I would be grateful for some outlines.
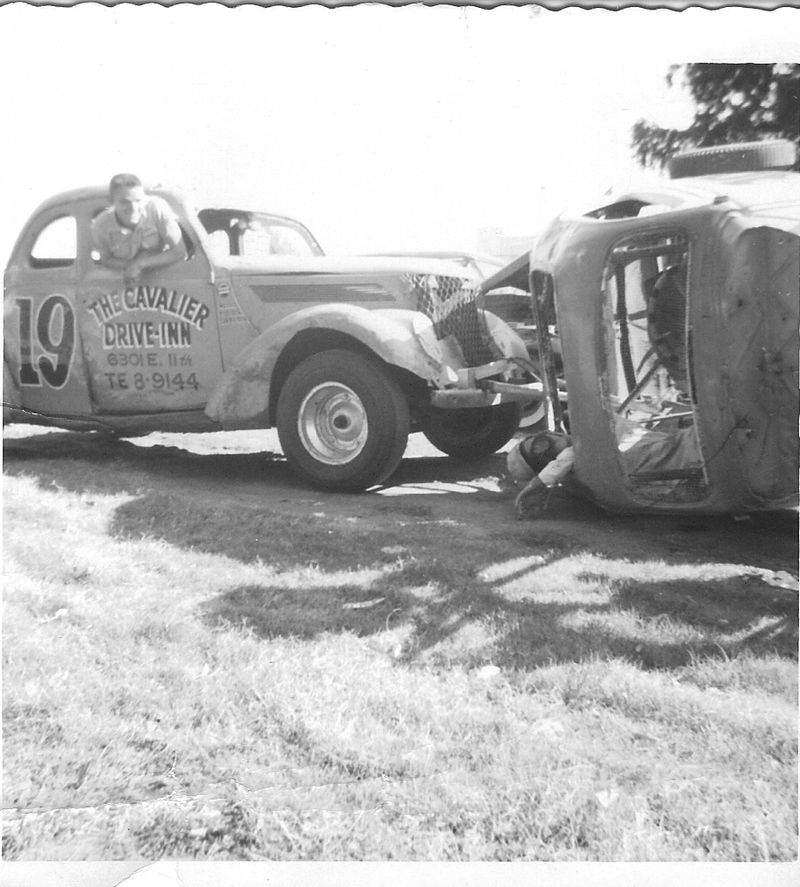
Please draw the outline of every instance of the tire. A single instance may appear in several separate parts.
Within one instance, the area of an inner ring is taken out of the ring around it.
[[[522,414],[522,408],[515,402],[492,407],[468,409],[449,409],[431,408],[422,431],[426,438],[438,449],[454,458],[466,460],[482,458],[495,452],[511,439],[518,428]]]
[[[296,473],[318,487],[329,490],[357,492],[382,482],[396,469],[404,453],[410,428],[408,403],[399,386],[376,362],[360,354],[344,350],[328,350],[308,357],[296,366],[288,376],[278,397],[276,421],[280,442],[285,456]]]
[[[772,140],[768,141],[744,143],[703,148],[677,154],[669,162],[670,177],[674,179],[704,175],[792,168],[796,159],[796,149],[794,143],[788,140]]]

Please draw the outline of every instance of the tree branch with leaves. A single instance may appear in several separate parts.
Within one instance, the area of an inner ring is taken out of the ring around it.
[[[780,138],[792,140],[800,149],[800,64],[785,63],[767,64],[739,64],[694,63],[671,66],[665,79],[670,88],[680,84],[687,88],[695,104],[694,120],[683,130],[665,128],[644,119],[638,120],[632,130],[632,145],[636,159],[641,166],[662,168],[675,153],[691,149]],[[800,170],[800,150],[795,168]]]

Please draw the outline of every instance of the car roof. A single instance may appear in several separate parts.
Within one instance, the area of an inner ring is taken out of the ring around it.
[[[42,202],[37,209],[37,213],[65,203],[77,202],[89,199],[102,198],[107,199],[108,195],[108,186],[96,185],[71,189],[53,195]]]
[[[738,205],[743,213],[765,224],[782,220],[788,221],[791,229],[793,221],[800,224],[800,173],[780,170],[741,172],[654,181],[651,187],[646,186],[615,194],[608,201],[603,209],[630,202],[639,202],[668,211],[681,210],[731,201]],[[590,216],[598,210],[583,213]]]
[[[45,200],[35,209],[30,218],[37,216],[41,213],[66,204],[77,203],[87,200],[101,200],[108,203],[108,185],[90,185],[67,190],[53,195]],[[197,204],[196,196],[181,189],[162,185],[149,186],[146,182],[144,186],[146,194],[161,197],[168,196],[175,199],[186,208]],[[211,212],[230,213],[244,213],[266,215],[279,219],[302,225],[297,219],[287,215],[266,210],[257,210],[240,207],[233,209],[206,204],[198,204],[204,209]]]
[[[86,200],[101,200],[108,201],[108,184],[103,185],[89,185],[68,190],[52,195],[41,203],[35,211],[34,215],[64,204],[80,202]],[[162,186],[150,186],[145,183],[145,190],[147,194],[156,196],[173,195],[180,199],[182,195],[181,190]]]

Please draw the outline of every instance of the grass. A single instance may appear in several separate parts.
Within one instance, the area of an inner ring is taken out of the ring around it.
[[[158,858],[310,860],[669,860],[784,861],[796,859],[797,592],[768,586],[752,566],[701,556],[624,558],[600,545],[592,549],[546,524],[463,525],[418,502],[360,511],[357,498],[339,511],[330,497],[311,511],[219,498],[205,507],[175,486],[113,487],[102,465],[79,465],[55,482],[46,467],[21,461],[4,477],[4,857],[9,860]]]

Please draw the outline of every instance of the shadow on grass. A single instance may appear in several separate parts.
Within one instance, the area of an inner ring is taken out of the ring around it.
[[[245,628],[264,638],[285,637],[311,638],[327,632],[349,632],[364,637],[402,625],[413,628],[412,641],[404,648],[403,662],[422,661],[471,667],[490,662],[507,669],[526,671],[548,664],[624,658],[646,669],[671,669],[690,664],[695,657],[728,658],[746,652],[757,655],[774,654],[789,660],[797,659],[797,594],[755,585],[731,593],[732,580],[682,580],[654,583],[631,581],[597,602],[571,602],[567,591],[562,601],[509,600],[491,583],[473,579],[472,584],[445,588],[423,598],[414,590],[424,568],[417,565],[383,576],[367,589],[344,584],[335,588],[291,590],[255,585],[236,588],[206,602],[202,611],[206,621],[218,628]],[[483,627],[476,642],[471,630]]]
[[[721,612],[717,602],[729,591],[730,583],[722,579],[704,582],[680,581],[660,584],[658,612],[650,612],[649,601],[651,590],[646,583],[633,583],[622,593],[613,596],[607,605],[582,605],[534,604],[521,613],[515,625],[503,637],[493,661],[503,667],[527,670],[552,663],[618,658],[624,658],[645,669],[672,669],[690,664],[694,658],[731,658],[746,651],[755,655],[773,654],[792,660],[797,658],[797,605],[788,596],[778,600],[768,592],[752,594],[746,607],[742,608],[734,601]],[[688,597],[693,599],[694,619],[681,612],[682,602]]]
[[[207,624],[220,628],[244,628],[262,638],[291,637],[309,639],[326,632],[332,633],[349,632],[361,637],[374,635],[391,627],[405,615],[414,604],[411,596],[390,588],[374,588],[366,593],[360,588],[345,585],[335,588],[293,590],[255,585],[248,585],[229,590],[207,602],[202,609],[202,615]]]
[[[368,586],[346,580],[319,588],[302,584],[248,585],[225,591],[205,603],[202,616],[214,626],[245,626],[261,637],[292,636],[310,638],[326,632],[352,632],[364,637],[404,623],[413,629],[413,642],[405,651],[407,661],[423,658],[471,665],[487,661],[524,671],[552,661],[576,661],[622,656],[649,668],[669,668],[688,663],[694,655],[729,656],[746,649],[796,658],[797,593],[769,587],[745,571],[712,581],[690,570],[687,579],[639,579],[637,563],[695,566],[717,562],[797,571],[797,514],[757,515],[739,523],[725,518],[615,517],[559,492],[544,521],[513,521],[509,498],[490,493],[468,497],[485,508],[462,511],[458,530],[447,520],[458,495],[385,497],[329,495],[301,487],[281,458],[271,453],[198,455],[172,447],[144,447],[101,436],[58,432],[6,443],[5,473],[34,475],[42,486],[104,493],[135,492],[139,495],[117,508],[110,533],[121,538],[153,537],[184,549],[225,556],[244,563],[261,562],[278,571],[299,571],[315,563],[323,574],[396,563]],[[477,468],[439,459],[419,458],[404,461],[396,481],[409,484],[439,481],[469,483]],[[586,549],[616,565],[616,570],[578,566]],[[280,495],[298,506],[296,513],[269,508]],[[501,455],[483,461],[482,470],[498,470]],[[547,569],[551,572],[546,595],[537,597]]]
[[[177,447],[157,445],[144,446],[103,433],[51,432],[24,438],[3,440],[4,472],[10,474],[34,474],[43,486],[54,484],[71,491],[113,494],[131,492],[157,484],[159,478],[184,479],[213,478],[262,483],[276,477],[288,485],[297,485],[282,456],[273,452],[226,454],[197,454]]]
[[[167,493],[148,493],[117,507],[111,529],[112,535],[122,538],[158,538],[184,549],[225,556],[246,563],[262,562],[278,569],[288,570],[317,565],[328,571],[354,569],[360,566],[394,561],[400,556],[429,558],[434,561],[442,546],[453,543],[446,532],[432,520],[430,507],[422,503],[405,500],[390,508],[395,520],[384,524],[376,522],[368,509],[342,518],[323,501],[314,504],[322,511],[304,510],[297,514],[273,511],[259,505],[226,502],[197,509],[182,497]]]
[[[276,488],[305,491],[309,497],[351,499],[352,495],[326,493],[312,488],[294,475],[282,454],[268,449],[257,452],[233,453],[195,453],[177,446],[145,445],[104,433],[53,431],[20,438],[3,439],[4,473],[35,475],[42,486],[55,485],[76,492],[116,493],[135,492],[143,487],[156,486],[159,478],[195,480],[242,482],[261,489],[266,497]],[[461,464],[444,456],[405,458],[392,478],[392,485],[412,485],[436,482],[469,484],[469,479],[477,475],[502,472],[505,462],[503,454],[496,454],[468,464]]]

